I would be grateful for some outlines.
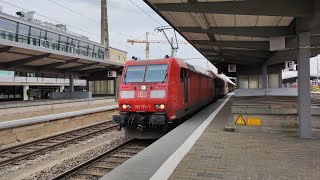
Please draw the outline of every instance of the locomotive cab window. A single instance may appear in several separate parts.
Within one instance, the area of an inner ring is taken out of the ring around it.
[[[123,83],[127,83],[142,82],[144,81],[145,68],[144,64],[143,66],[127,66],[125,74],[123,79]]]
[[[147,68],[146,73],[145,82],[166,82],[168,74],[168,65],[166,64],[157,64],[155,65],[148,65]]]

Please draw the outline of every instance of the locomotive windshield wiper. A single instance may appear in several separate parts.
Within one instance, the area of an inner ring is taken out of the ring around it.
[[[168,70],[167,68],[165,76],[162,82],[162,85],[164,83],[168,75]]]
[[[123,83],[126,84],[126,81],[127,71],[126,71],[124,76]]]

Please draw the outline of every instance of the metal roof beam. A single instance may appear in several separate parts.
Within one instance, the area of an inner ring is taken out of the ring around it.
[[[286,37],[285,40],[285,47],[288,48],[297,48],[297,37],[295,36],[293,37]],[[311,47],[320,46],[320,35],[313,35],[312,37],[311,35],[310,41],[310,45]]]
[[[283,63],[286,61],[297,61],[297,56],[298,54],[297,49],[291,49],[289,50],[277,51],[273,52],[272,56],[266,62],[267,65],[269,65]],[[320,55],[320,48],[311,48],[310,51],[310,56],[313,57],[318,55],[319,53]]]
[[[230,59],[240,61],[255,62],[263,62],[266,60],[263,58],[251,57],[239,55],[238,56],[234,56],[222,54],[218,54],[220,55],[206,55],[206,57],[220,59]]]
[[[253,57],[268,58],[270,56],[269,51],[257,50],[246,50],[228,49],[220,49],[220,51],[218,51],[211,49],[206,49],[200,48],[199,50],[205,54],[210,53],[217,54],[222,53],[220,54],[232,55],[234,56],[241,55]]]
[[[259,37],[265,37],[263,38],[282,36],[290,36],[295,35],[295,30],[289,27],[285,27],[281,26],[273,27],[268,26],[266,27],[213,27],[207,30],[197,27],[178,27],[178,29],[182,32],[203,33],[211,34],[226,35],[244,36]]]
[[[153,3],[158,11],[188,12],[203,13],[226,14],[231,14],[254,15],[279,16],[285,16],[302,17],[313,16],[313,11],[314,1],[312,0],[305,1],[301,0],[269,0],[265,1],[253,0],[247,0],[245,1],[230,1],[212,2],[190,3]]]
[[[43,65],[38,67],[39,72],[40,71],[44,70],[51,69],[64,65],[72,63],[77,63],[79,60],[79,58],[75,58],[77,59],[68,60],[64,62],[60,62],[49,64]]]
[[[19,66],[29,63],[40,60],[44,58],[46,58],[50,57],[51,53],[45,53],[47,54],[37,55],[39,56],[34,56],[27,58],[22,59],[9,62],[4,64],[7,68],[8,69],[14,66]]]
[[[240,64],[244,65],[256,63],[260,63],[258,62],[254,62],[242,61],[231,59],[226,59],[212,58],[208,57],[208,60],[212,63],[216,63],[220,64],[218,63],[234,64]]]
[[[83,74],[89,74],[102,71],[107,70],[106,68],[96,67],[98,68],[95,68],[87,70],[80,71],[82,75]]]
[[[84,64],[82,65],[69,68],[62,69],[63,72],[70,72],[79,70],[90,67],[100,64],[100,62],[95,62],[97,63]]]
[[[223,47],[224,47],[243,48],[248,49],[262,50],[269,51],[270,47],[269,46],[269,41],[217,41],[199,40],[192,40],[194,41],[190,41],[194,44],[203,45],[207,45]]]
[[[4,65],[0,64],[0,69],[7,70],[15,71],[26,72],[34,72],[47,73],[62,74],[66,74],[56,69],[52,69],[43,71],[40,71],[33,66],[23,65],[18,66],[13,68],[14,67],[11,67],[9,68]]]
[[[11,46],[8,46],[0,48],[0,53],[2,53],[10,51],[12,48]]]

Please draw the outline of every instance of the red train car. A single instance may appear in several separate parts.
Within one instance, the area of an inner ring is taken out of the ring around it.
[[[143,136],[156,130],[165,131],[170,128],[182,118],[198,110],[211,102],[220,95],[224,94],[224,90],[215,89],[217,82],[226,83],[223,79],[217,75],[185,63],[182,59],[168,58],[159,60],[136,61],[132,60],[125,63],[124,69],[121,80],[118,100],[120,115],[113,115],[113,122],[125,128],[125,131],[128,136],[135,137],[134,133],[139,132],[143,132]]]

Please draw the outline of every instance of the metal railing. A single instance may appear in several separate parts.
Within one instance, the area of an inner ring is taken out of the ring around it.
[[[69,79],[58,78],[54,78],[36,77],[31,77],[13,76],[0,76],[0,82],[5,83],[3,82],[14,83],[28,83],[50,84],[62,84],[69,85]],[[86,80],[76,79],[74,79],[74,85],[77,86],[86,86],[87,82]]]
[[[56,41],[52,41],[32,36],[20,34],[13,32],[8,31],[0,28],[0,38],[3,39],[27,44],[35,46],[42,47],[59,51],[86,56],[99,59],[104,59],[104,53],[98,52],[93,51],[93,50],[76,47],[76,44],[70,44],[60,43]],[[98,48],[103,48],[102,46]]]

